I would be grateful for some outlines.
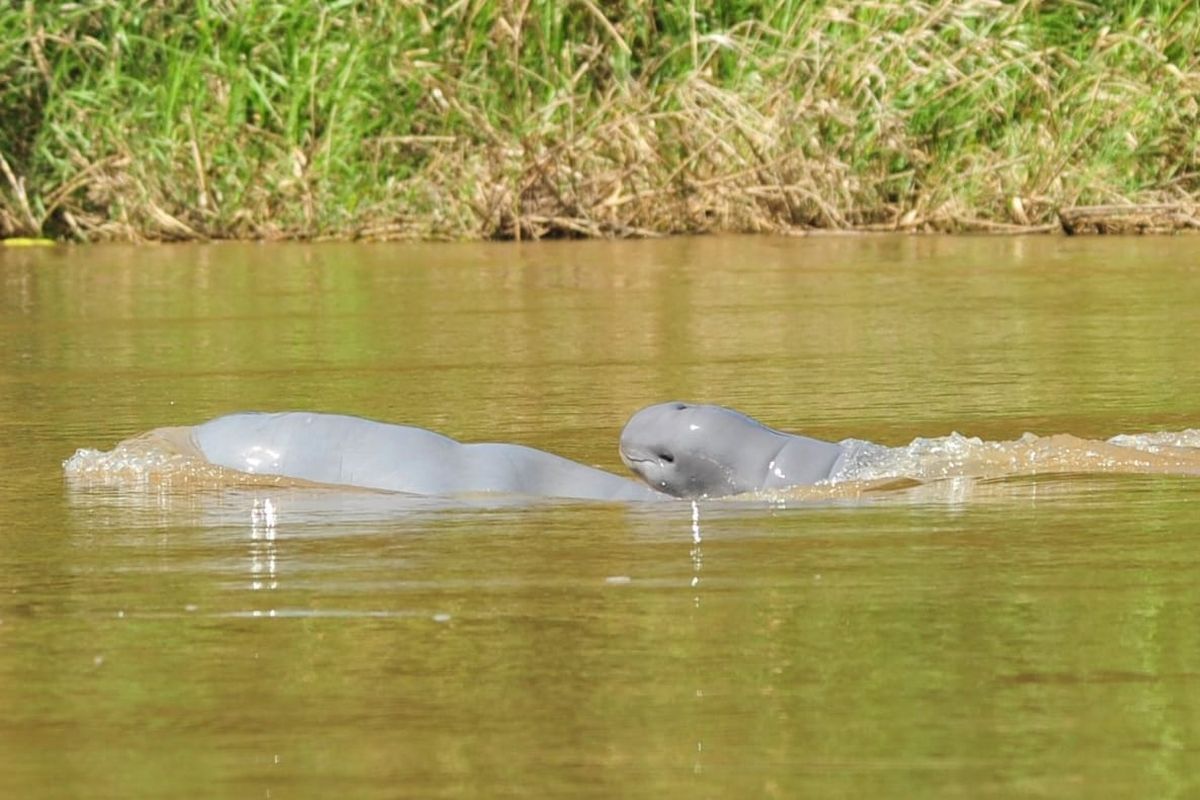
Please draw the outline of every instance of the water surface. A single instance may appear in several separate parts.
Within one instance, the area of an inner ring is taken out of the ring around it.
[[[676,398],[729,404],[783,429],[834,440],[855,437],[894,446],[955,431],[989,441],[1068,434],[1086,439],[1200,427],[1200,242],[1194,239],[964,238],[714,238],[651,242],[518,245],[236,245],[0,251],[0,796],[225,796],[936,797],[1193,796],[1200,721],[1200,556],[1195,545],[1200,482],[1186,476],[1054,474],[819,502],[701,505],[697,528],[687,503],[654,510],[602,504],[387,502],[280,487],[164,484],[67,486],[60,464],[79,447],[103,447],[156,426],[190,424],[233,410],[300,408],[354,413],[429,427],[458,438],[518,441],[620,473],[615,441],[626,415],[647,403]]]

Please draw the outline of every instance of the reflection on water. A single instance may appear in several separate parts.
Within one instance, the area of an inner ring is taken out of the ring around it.
[[[256,499],[251,510],[251,539],[250,572],[252,577],[250,588],[256,591],[264,589],[274,590],[278,587],[276,568],[276,513],[273,501],[269,497],[261,500]]]
[[[690,552],[692,563],[692,575],[691,586],[695,593],[693,597],[693,614],[699,616],[701,604],[700,585],[700,574],[703,566],[702,539],[700,521],[700,505],[696,500],[691,501],[692,547]],[[698,776],[703,772],[702,756],[703,752],[703,738],[698,738],[696,742],[696,752],[693,763],[693,773]],[[695,694],[697,703],[703,703],[704,691],[703,686],[696,686]],[[697,734],[701,736],[703,732],[698,730]],[[693,619],[693,624],[697,624],[697,620]]]
[[[1200,417],[1200,375],[1193,366],[1200,319],[1200,241],[1192,239],[725,239],[511,246],[241,246],[58,249],[0,255],[0,732],[0,797],[288,796],[861,797],[1194,797],[1200,561],[1194,539],[1199,482],[1187,473]],[[823,495],[636,506],[478,498],[424,498],[297,486],[138,463],[64,479],[62,464],[79,447],[105,447],[161,425],[189,425],[233,410],[304,408],[404,421],[464,439],[522,442],[618,473],[617,432],[632,409],[679,395],[738,408],[782,430],[876,443],[908,466],[844,481]],[[1177,432],[1167,437],[1109,438],[1138,430]]]

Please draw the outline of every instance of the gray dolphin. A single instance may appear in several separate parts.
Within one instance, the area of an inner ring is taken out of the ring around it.
[[[669,495],[685,498],[717,497],[810,484],[829,477],[845,451],[839,444],[773,430],[742,413],[723,407],[674,401],[645,407],[630,418],[620,436],[620,455],[625,464],[649,485]]]
[[[385,423],[353,416],[305,412],[262,413],[245,412],[220,417],[190,428],[191,440],[210,463],[244,472],[277,475],[321,483],[430,495],[450,495],[495,492],[547,497],[595,500],[653,500],[667,497],[637,482],[587,466],[547,452],[520,445],[496,443],[464,443],[423,428]]]

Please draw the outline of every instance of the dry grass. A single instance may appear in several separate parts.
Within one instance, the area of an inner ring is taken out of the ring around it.
[[[455,2],[437,8],[372,0],[316,4],[299,0],[207,0],[185,16],[171,0],[143,3],[91,0],[44,12],[32,3],[1,13],[0,104],[0,236],[52,234],[82,239],[301,238],[537,238],[545,236],[623,236],[716,231],[1058,229],[1061,210],[1080,205],[1168,204],[1181,225],[1195,224],[1200,182],[1200,8],[1187,0],[1142,4],[1002,2],[735,3],[690,4],[503,2]]]

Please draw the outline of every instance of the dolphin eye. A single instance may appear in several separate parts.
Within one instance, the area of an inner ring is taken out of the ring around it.
[[[675,410],[679,411],[687,409],[687,405],[682,403],[678,403],[674,406],[674,410]]]
[[[661,452],[656,455],[662,461],[668,463],[674,463],[674,457],[669,453]]]

